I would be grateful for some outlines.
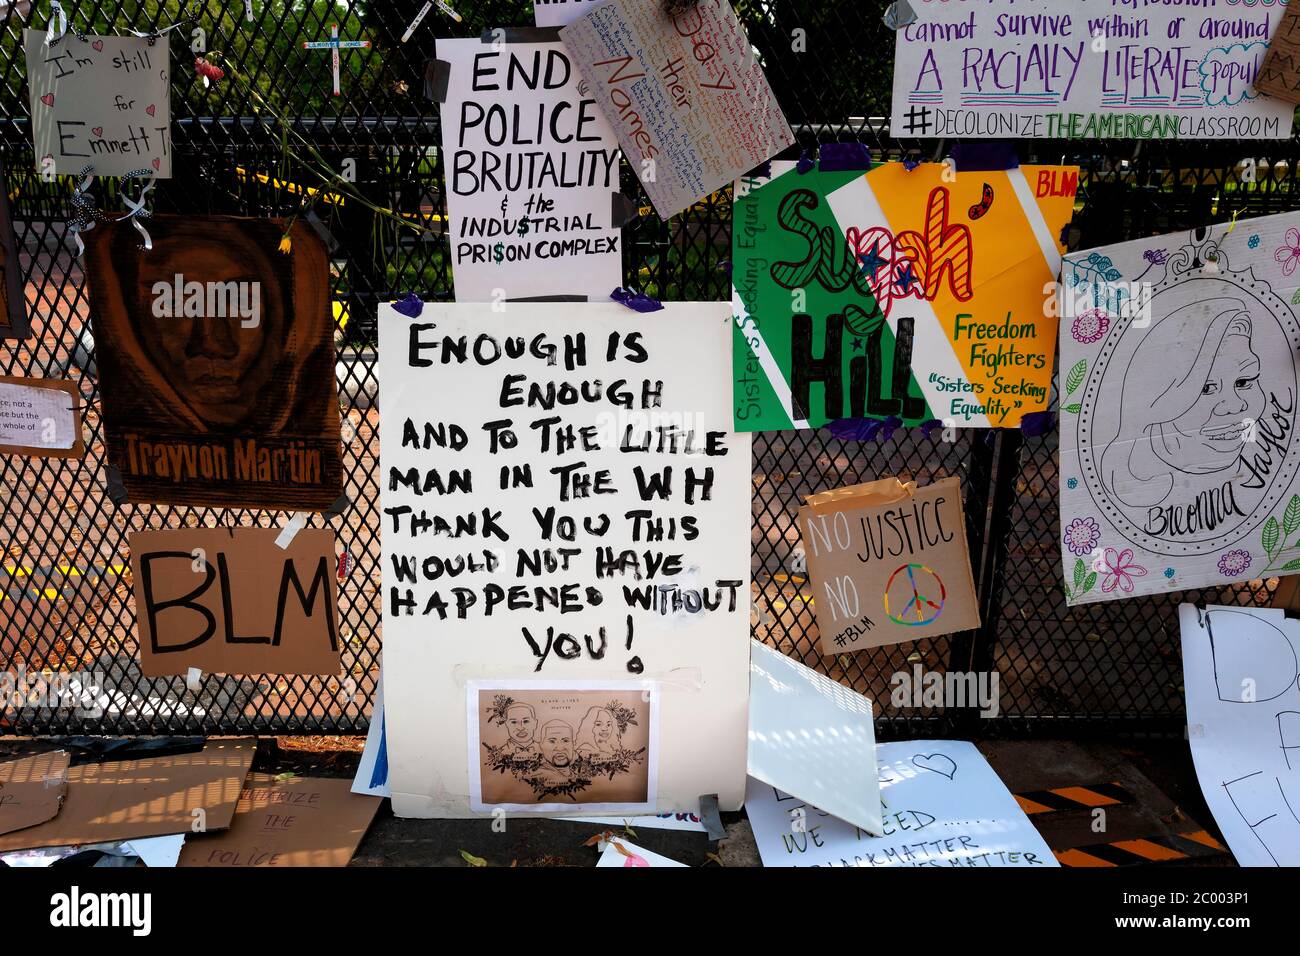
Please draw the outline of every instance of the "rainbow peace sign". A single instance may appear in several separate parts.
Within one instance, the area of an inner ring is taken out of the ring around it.
[[[946,589],[942,581],[934,570],[925,565],[910,563],[897,568],[891,575],[886,585],[884,597],[884,609],[891,621],[906,626],[921,626],[936,621],[942,613],[946,597]],[[891,595],[895,595],[892,607],[899,609],[897,614],[891,609]]]

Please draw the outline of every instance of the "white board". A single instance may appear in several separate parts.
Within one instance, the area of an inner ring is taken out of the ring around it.
[[[380,429],[386,720],[392,801],[397,816],[470,816],[466,696],[469,681],[650,680],[660,688],[659,761],[654,813],[696,811],[701,795],[717,793],[722,809],[736,809],[743,800],[749,653],[750,449],[749,437],[730,434],[730,313],[726,303],[673,303],[647,317],[613,304],[510,303],[498,312],[488,305],[428,304],[417,320],[380,307],[380,376],[385,385]],[[526,406],[533,386],[545,397],[550,384],[587,382],[589,399],[547,410]],[[475,534],[412,533],[411,512],[450,521],[475,515]],[[638,552],[640,567],[596,577],[597,548]],[[671,467],[671,496],[644,504],[637,485]],[[584,462],[581,471],[593,475],[590,497],[573,497],[573,480],[561,491],[561,474]],[[409,416],[417,445],[424,444],[425,424],[446,428],[447,448],[431,439],[429,449],[402,442]],[[519,554],[548,548],[556,562],[519,573]],[[473,554],[476,570],[426,581],[430,574]],[[578,444],[557,454],[555,429],[571,425]],[[513,448],[499,425],[496,454],[485,423],[511,420]],[[445,620],[429,603],[435,592],[450,603]],[[569,612],[557,613],[548,596],[560,589]],[[548,542],[542,532],[553,508],[556,521]],[[485,525],[510,536],[483,539]],[[664,539],[647,542],[652,523]],[[645,428],[657,436],[644,451]],[[412,468],[420,494],[407,483]],[[610,403],[629,398],[632,410]],[[465,337],[465,361],[455,350]],[[580,801],[568,813],[585,813]]]
[[[979,3],[913,2],[916,21],[896,32],[891,132],[894,137],[1198,139],[1284,139],[1290,135],[1294,106],[1254,91],[1252,83],[1285,5],[1264,3],[1080,3],[1076,0],[989,0]]]
[[[1281,609],[1209,607],[1202,611],[1187,603],[1179,607],[1189,741],[1203,795],[1238,863],[1243,866],[1300,866],[1300,690],[1296,689],[1300,666],[1300,622],[1287,619]]]
[[[579,294],[606,300],[622,283],[621,234],[612,224],[612,194],[619,192],[619,150],[613,132],[560,43],[484,43],[476,39],[438,39],[436,56],[450,65],[446,98],[441,107],[449,238],[456,298],[465,303]]]
[[[887,805],[884,816],[884,836],[874,836],[776,788],[750,778],[745,806],[764,867],[794,866],[1057,867],[1056,858],[995,772],[973,744],[963,741],[926,740],[880,744],[877,749],[881,792]]]
[[[881,833],[883,824],[875,758],[875,745],[871,700],[757,641],[751,641],[751,666],[748,767],[750,776],[815,804],[868,832]]]

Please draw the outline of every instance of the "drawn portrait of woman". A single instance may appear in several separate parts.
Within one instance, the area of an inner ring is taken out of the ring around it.
[[[1243,299],[1220,297],[1184,304],[1155,321],[1138,345],[1124,373],[1119,401],[1119,432],[1100,458],[1101,482],[1107,493],[1128,507],[1159,506],[1178,487],[1194,492],[1211,484],[1221,484],[1237,476],[1244,441],[1263,414],[1267,403],[1267,389],[1261,381],[1261,346],[1257,340],[1257,319]]]
[[[600,707],[590,707],[581,721],[577,735],[577,753],[596,762],[606,761],[614,757],[619,747],[620,739],[614,717],[607,709]]]

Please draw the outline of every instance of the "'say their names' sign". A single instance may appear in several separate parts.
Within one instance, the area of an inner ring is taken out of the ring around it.
[[[659,4],[633,0],[610,0],[562,29],[561,37],[612,125],[625,154],[661,218],[668,219],[794,143],[794,136],[770,87],[747,36],[728,0],[703,0],[670,17]]]

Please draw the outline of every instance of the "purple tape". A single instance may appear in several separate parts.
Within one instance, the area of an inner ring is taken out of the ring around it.
[[[640,313],[648,313],[663,310],[664,306],[660,302],[641,293],[621,287],[612,292],[610,298],[624,306]]]

